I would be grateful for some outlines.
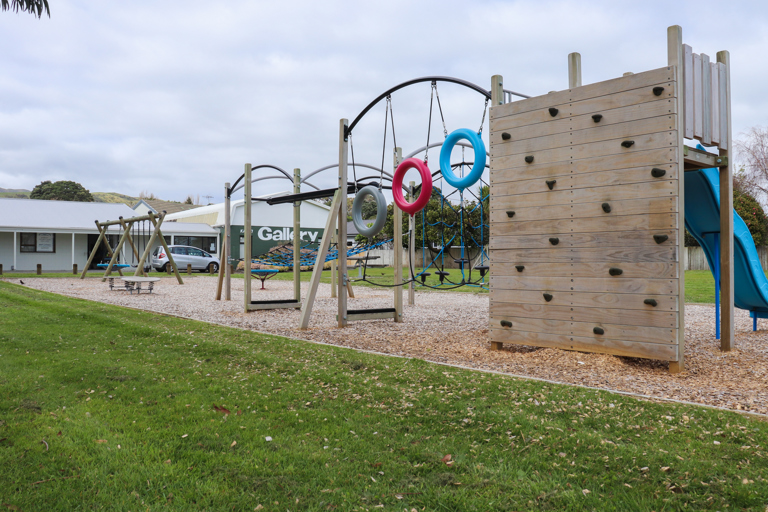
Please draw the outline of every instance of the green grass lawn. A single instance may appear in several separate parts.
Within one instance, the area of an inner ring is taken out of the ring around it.
[[[318,510],[685,510],[764,510],[768,501],[768,424],[758,419],[700,407],[646,402],[604,392],[542,383],[446,367],[420,361],[378,356],[58,296],[0,282],[0,504],[11,510]]]

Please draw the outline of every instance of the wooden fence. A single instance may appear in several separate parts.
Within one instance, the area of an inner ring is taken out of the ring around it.
[[[695,247],[686,247],[683,255],[684,257],[684,268],[687,270],[710,270],[708,263],[703,250],[700,246]],[[757,248],[759,258],[764,271],[768,269],[768,248],[764,246]]]

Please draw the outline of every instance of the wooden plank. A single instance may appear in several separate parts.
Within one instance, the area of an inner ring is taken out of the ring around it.
[[[676,291],[676,280],[666,279],[623,279],[619,277],[595,277],[591,278],[569,277],[548,277],[532,276],[525,272],[507,276],[499,275],[494,271],[490,285],[493,290],[535,290],[551,292],[567,292],[571,291],[588,292],[621,293],[630,293],[648,295],[673,295]]]
[[[577,189],[627,185],[648,182],[653,183],[677,179],[677,166],[673,164],[661,164],[657,165],[647,165],[628,169],[587,173],[573,173],[557,178],[558,188]],[[518,174],[514,181],[508,179],[503,181],[497,180],[495,175],[491,177],[491,186],[498,188],[507,183],[512,184],[526,190],[534,190],[543,183],[546,188],[546,179],[535,177],[522,176]],[[651,173],[652,168],[659,168],[667,171],[662,180],[654,177]]]
[[[562,292],[552,295],[551,301],[546,302],[541,291],[509,290],[494,290],[491,299],[491,305],[499,303],[512,303],[557,306],[598,308],[613,310],[629,310],[662,311],[674,312],[679,310],[678,303],[676,295],[652,295],[620,294],[600,292]],[[644,303],[645,299],[654,299],[657,303],[656,307]]]
[[[363,313],[347,313],[347,321],[371,320],[378,319],[397,319],[397,314],[395,310],[391,312]]]
[[[661,116],[675,113],[676,104],[673,100],[673,90],[664,95],[670,99],[659,99],[655,96],[651,95],[656,101],[628,105],[610,110],[606,108],[606,103],[602,99],[590,100],[590,110],[579,108],[578,112],[586,110],[584,114],[576,114],[567,117],[552,119],[548,111],[539,111],[503,118],[492,123],[490,140],[492,145],[507,143],[501,136],[502,131],[508,133],[513,141],[532,138],[585,129],[616,124]],[[641,92],[631,91],[634,95],[648,101],[647,91],[643,90]],[[598,112],[602,117],[598,123],[591,117]],[[574,111],[581,105],[577,104],[568,110]]]
[[[602,261],[618,263],[627,262],[631,263],[638,262],[678,262],[678,248],[661,245],[657,245],[653,247],[637,248],[587,248],[558,250],[546,249],[500,249],[491,251],[489,255],[493,266],[498,262],[518,263],[527,261],[581,263],[586,262]]]
[[[694,133],[694,109],[693,105],[694,99],[694,83],[693,60],[693,55],[692,48],[688,45],[683,45],[684,51],[684,92],[683,96],[684,100],[684,136],[689,139],[693,139]]]
[[[554,204],[569,204],[614,201],[635,199],[671,197],[675,195],[677,180],[659,179],[653,182],[597,187],[593,189],[587,188],[578,188],[570,189],[571,177],[563,177],[557,179],[551,191],[544,179],[536,181],[524,181],[518,186],[513,182],[498,184],[493,197],[495,208],[546,206]]]
[[[661,83],[672,81],[674,74],[672,67],[665,67],[654,70],[635,74],[629,77],[623,77],[588,85],[575,89],[561,91],[506,104],[494,108],[490,119],[496,119],[521,113],[552,107],[564,106],[569,103],[602,97],[611,94],[636,89],[647,89],[650,94],[652,87]]]
[[[591,158],[597,155],[603,156],[614,155],[628,155],[632,153],[651,149],[672,148],[676,139],[676,131],[667,131],[648,134],[633,136],[634,143],[629,149],[620,145],[625,139],[621,138],[598,142],[571,146],[536,152],[533,161],[539,164],[545,163],[564,162],[586,158]],[[492,152],[491,161],[491,169],[524,166],[526,154],[519,154],[495,157]]]
[[[649,358],[663,360],[677,360],[677,347],[673,345],[654,343],[648,343],[632,342],[608,338],[597,340],[593,337],[581,337],[553,334],[514,331],[491,326],[490,337],[492,343],[510,343],[533,346],[546,347],[597,353],[602,353],[620,356]]]
[[[701,54],[702,66],[702,135],[701,142],[706,145],[711,145],[711,122],[712,124],[711,111],[712,98],[711,91],[711,77],[710,60],[709,56],[705,54]]]
[[[247,307],[249,311],[262,310],[285,309],[299,309],[303,306],[301,302],[288,302],[288,303],[256,304],[253,303],[248,305]]]
[[[561,306],[555,306],[548,304],[521,304],[497,302],[490,305],[490,318],[504,318],[517,317],[571,321],[587,318],[594,322],[599,323],[623,325],[639,325],[653,327],[674,329],[678,328],[678,315],[674,312],[630,309],[626,310]]]
[[[490,153],[492,157],[498,157],[519,154],[528,155],[557,148],[563,148],[572,146],[620,139],[619,146],[624,140],[633,139],[640,135],[652,134],[671,130],[675,128],[677,116],[672,114],[665,115],[610,125],[599,125],[584,129],[526,139],[512,141],[493,145]]]
[[[694,128],[694,138],[701,139],[703,132],[703,91],[702,82],[703,78],[702,73],[702,66],[701,55],[694,53],[693,56],[693,72],[694,88],[693,92]]]
[[[718,79],[720,87],[719,98],[720,134],[720,141],[719,146],[721,149],[728,150],[728,146],[730,142],[727,135],[730,118],[729,103],[729,92],[728,73],[725,64],[718,60]]]
[[[587,338],[592,337],[595,343],[600,344],[605,338],[618,339],[624,341],[649,343],[670,344],[676,343],[675,337],[678,329],[670,328],[613,324],[585,321],[572,321],[523,317],[498,317],[490,316],[490,325],[506,331],[520,331],[528,333],[536,332],[541,333],[557,333],[577,337]],[[512,322],[512,327],[502,328],[500,323],[503,319]],[[594,327],[603,328],[604,334],[600,335],[593,332]]]
[[[610,215],[620,216],[629,215],[663,213],[673,213],[678,211],[678,201],[676,197],[666,197],[662,198],[649,198],[608,202],[612,212],[608,215],[602,208],[603,202],[551,205],[544,209],[540,207],[526,207],[522,208],[512,207],[506,208],[501,205],[492,204],[490,216],[490,222],[496,223],[538,220],[569,219],[580,219]],[[512,218],[508,217],[508,212],[515,212]]]
[[[661,149],[653,149],[634,152],[627,154],[618,154],[602,156],[595,156],[563,162],[549,163],[538,163],[526,164],[523,159],[516,165],[509,167],[495,167],[491,169],[490,174],[491,183],[498,183],[521,179],[545,178],[590,172],[613,171],[641,166],[654,166],[668,169],[672,167],[669,163],[676,163],[678,159],[676,149],[666,147]]]
[[[506,222],[497,224],[491,222],[491,231],[496,236],[530,234],[542,234],[542,236],[550,236],[549,234],[568,232],[577,233],[587,233],[602,232],[610,230],[619,231],[653,230],[654,234],[659,233],[668,233],[673,229],[677,228],[677,214],[653,214],[645,215],[595,217],[588,219],[567,219],[532,221],[525,221],[513,223]],[[563,247],[558,250],[565,250]]]
[[[621,279],[656,278],[674,279],[678,277],[678,264],[674,262],[624,262],[620,263],[601,261],[574,263],[544,263],[534,260],[523,260],[513,262],[494,262],[493,276],[510,276],[518,274],[517,266],[523,266],[522,274],[535,276],[570,277],[584,277],[609,276],[609,269],[618,267],[623,271],[622,275],[614,278]]]
[[[710,64],[711,90],[711,139],[713,144],[718,144],[720,140],[719,97],[720,96],[719,87],[719,77],[717,63],[712,61]]]
[[[660,245],[677,245],[677,230],[671,230],[647,231],[610,231],[590,233],[567,233],[539,234],[500,236],[495,234],[489,241],[489,249],[522,249],[526,248],[537,249],[549,248],[553,247],[549,239],[557,236],[558,242],[557,248],[608,247],[614,248],[627,247],[642,247],[656,244],[653,235],[664,235],[670,237]]]

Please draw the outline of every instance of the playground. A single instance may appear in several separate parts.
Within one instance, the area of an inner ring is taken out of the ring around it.
[[[184,286],[178,286],[174,277],[163,277],[152,294],[135,295],[110,290],[100,279],[25,279],[25,286],[79,298],[200,320],[207,322],[378,353],[417,358],[440,363],[622,392],[647,397],[688,402],[768,415],[768,349],[762,332],[752,332],[752,322],[747,312],[737,309],[735,329],[739,342],[737,351],[721,352],[715,338],[714,309],[712,305],[687,305],[685,315],[687,366],[685,374],[669,375],[666,361],[511,345],[499,351],[488,350],[489,336],[487,321],[489,294],[450,292],[417,293],[416,306],[403,305],[408,322],[398,323],[387,320],[356,322],[340,330],[336,323],[336,299],[331,298],[331,285],[322,283],[318,287],[311,329],[298,330],[299,310],[281,309],[245,314],[240,301],[214,301],[206,298],[215,294],[216,278],[201,276],[185,280]],[[382,308],[391,302],[392,290],[353,285],[355,299],[349,298],[351,307]],[[270,280],[262,292],[257,280],[252,294],[264,301],[292,294],[293,282]],[[233,295],[243,293],[243,279],[232,279]]]

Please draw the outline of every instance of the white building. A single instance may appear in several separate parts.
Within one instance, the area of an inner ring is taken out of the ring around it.
[[[293,242],[293,203],[270,205],[263,201],[253,201],[251,219],[253,239],[252,253],[255,257],[265,253],[272,247]],[[300,236],[304,246],[317,244],[321,241],[330,208],[317,200],[301,201],[300,212]],[[166,215],[166,221],[172,224],[191,223],[204,223],[217,229],[223,234],[225,222],[225,203],[220,203]],[[231,201],[230,217],[233,254],[238,258],[244,257],[244,199]],[[288,191],[259,198],[265,199],[289,194]]]
[[[45,271],[71,270],[73,264],[77,264],[79,269],[83,268],[98,238],[99,232],[94,221],[102,222],[138,216],[137,212],[124,204],[0,198],[0,262],[4,270],[34,271],[39,263]],[[206,243],[205,250],[218,249],[218,231],[205,224],[171,223],[166,222],[160,227],[168,244],[191,245],[189,241],[200,242],[193,244],[200,247]],[[150,222],[135,224],[132,236],[142,252],[150,237],[153,229]],[[134,264],[139,263],[126,243],[120,255],[121,263]],[[122,227],[114,226],[108,229],[110,246],[115,248],[122,233]],[[94,260],[94,264],[100,263],[103,258],[104,254]],[[153,246],[161,245],[158,240]]]

